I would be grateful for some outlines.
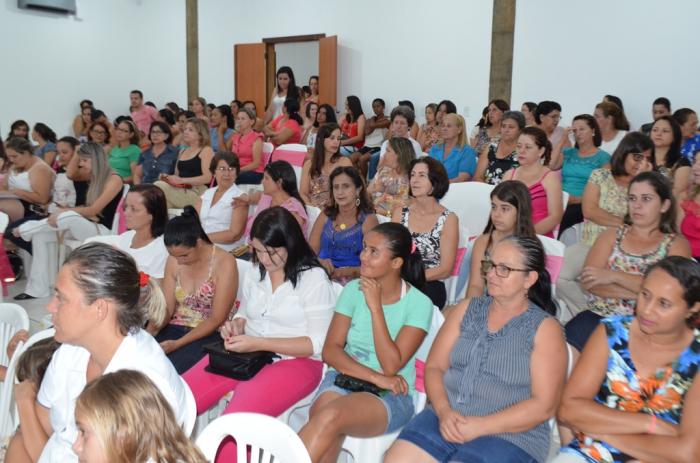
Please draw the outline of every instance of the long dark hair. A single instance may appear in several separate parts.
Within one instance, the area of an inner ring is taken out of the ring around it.
[[[220,105],[215,108],[221,113],[224,118],[226,122],[226,126],[230,129],[235,129],[235,122],[232,113],[232,111],[229,105]]]
[[[355,95],[347,96],[347,100],[349,112],[346,115],[346,122],[351,123],[357,121],[359,117],[363,114],[362,106],[359,98]]]
[[[665,121],[670,125],[673,135],[673,139],[666,155],[664,166],[672,169],[681,158],[681,147],[683,139],[681,129],[676,119],[669,115],[664,115],[655,120],[650,131],[650,132],[659,121]]]
[[[515,236],[537,237],[532,219],[532,207],[530,194],[529,190],[525,184],[516,180],[507,180],[501,182],[491,191],[490,198],[496,198],[511,205],[516,208],[517,216],[514,232]],[[489,218],[483,233],[488,235],[487,249],[491,246],[492,240],[492,233],[495,229],[489,212]]]
[[[19,138],[25,138],[23,139],[29,140],[29,127],[28,123],[24,120],[15,120],[11,125],[10,130],[7,137],[8,140],[13,137],[17,137],[14,135],[14,131],[20,127],[22,126],[26,127],[27,131],[27,135]]]
[[[543,165],[548,166],[551,158],[552,145],[547,136],[545,132],[541,129],[537,127],[531,126],[533,127],[525,127],[520,131],[520,135],[526,135],[532,137],[535,143],[538,148],[544,148],[544,152],[542,156],[543,161]]]
[[[536,272],[539,275],[537,281],[528,290],[527,296],[529,300],[551,315],[555,316],[558,308],[552,298],[552,286],[550,274],[546,268],[546,254],[542,244],[537,237],[510,235],[502,240],[501,243],[507,241],[513,243],[521,252],[525,269]]]
[[[640,132],[630,132],[624,136],[613,153],[610,162],[610,166],[611,172],[614,177],[620,177],[629,175],[625,168],[625,162],[630,155],[642,153],[646,151],[651,151],[652,168],[656,169],[655,156],[654,157],[655,148],[653,142],[648,136]]]
[[[152,219],[150,228],[152,237],[156,238],[163,235],[168,220],[167,203],[163,190],[151,184],[142,184],[132,186],[127,194],[136,193],[140,195],[147,213],[151,215]]]
[[[321,175],[322,170],[325,160],[325,140],[336,130],[340,131],[340,128],[337,123],[326,123],[321,126],[318,131],[314,149],[314,156],[312,157],[310,169],[310,176],[315,177]],[[336,162],[341,156],[339,151],[331,155],[331,162]]]
[[[287,259],[284,265],[285,277],[295,288],[301,272],[316,267],[323,268],[314,252],[308,243],[295,217],[286,208],[275,206],[264,210],[257,215],[252,224],[250,235],[251,240],[258,239],[264,246],[273,248],[284,247],[287,252]],[[255,251],[253,257],[253,262],[258,264],[261,281],[264,277],[266,270],[258,261]]]
[[[300,105],[298,100],[293,98],[288,97],[283,104],[287,111],[289,119],[296,121],[299,125],[303,125],[303,118],[299,115]]]
[[[414,248],[411,234],[407,228],[399,223],[389,222],[385,222],[374,227],[371,231],[382,235],[386,241],[386,247],[391,253],[393,258],[400,257],[404,261],[400,270],[400,277],[416,288],[420,290],[424,288],[426,281],[424,266],[420,251],[416,248]]]
[[[165,227],[164,236],[164,243],[166,247],[177,246],[183,246],[189,248],[195,247],[198,239],[200,239],[206,243],[213,244],[203,229],[198,215],[194,207],[190,206],[185,206],[182,214],[170,220]]]
[[[690,310],[696,303],[700,302],[700,264],[691,259],[680,256],[667,256],[656,263],[648,267],[644,275],[645,280],[653,270],[658,269],[662,270],[677,281],[683,289],[683,298]],[[695,313],[686,320],[687,325],[692,328],[696,326],[700,313]]]
[[[325,208],[324,212],[330,220],[334,220],[337,216],[339,212],[339,206],[336,204],[333,192],[333,182],[336,177],[343,174],[347,175],[352,181],[355,187],[359,189],[359,198],[360,202],[357,208],[357,216],[359,217],[361,213],[369,214],[375,212],[374,205],[367,192],[366,186],[358,170],[353,166],[341,166],[335,168],[330,175],[329,179],[330,193],[330,204]]]
[[[332,123],[337,124],[337,120],[336,115],[334,108],[330,105],[326,103],[319,105],[317,112],[317,118],[319,113],[321,109],[325,110],[326,117],[326,121],[324,124]],[[319,127],[318,119],[314,123],[314,127]]]
[[[294,74],[292,70],[289,66],[283,66],[278,69],[276,75],[276,79],[281,74],[287,74],[289,78],[289,83],[286,95],[287,99],[294,99],[299,100],[299,89],[296,83]],[[278,94],[281,90],[276,80],[276,87]]]
[[[56,143],[57,139],[56,133],[49,127],[45,123],[37,122],[34,127],[34,131],[39,134],[42,138],[48,142]]]
[[[296,174],[291,164],[283,160],[279,160],[268,163],[264,169],[264,170],[274,182],[281,181],[281,188],[291,197],[297,199],[304,207],[306,207],[305,203],[300,194],[297,187]]]

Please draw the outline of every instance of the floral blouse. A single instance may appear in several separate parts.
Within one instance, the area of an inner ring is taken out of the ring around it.
[[[428,141],[428,145],[424,148],[424,152],[429,152],[432,146],[439,140],[440,136],[440,129],[437,124],[429,125],[426,123],[420,127],[421,131],[425,136],[425,139]]]
[[[609,350],[608,364],[606,375],[598,393],[594,400],[600,404],[616,410],[654,415],[660,419],[677,425],[681,420],[685,395],[691,386],[700,362],[700,330],[694,329],[694,340],[681,354],[675,362],[659,369],[654,376],[644,378],[639,376],[632,361],[629,349],[629,330],[634,316],[609,317],[601,321],[606,330]],[[605,442],[596,440],[579,433],[575,439],[560,451],[564,453],[582,456],[590,463],[621,463],[634,459]]]
[[[599,168],[592,172],[588,182],[598,186],[599,188],[599,194],[598,207],[616,216],[622,218],[626,215],[628,208],[628,187],[617,184],[609,168]],[[582,243],[592,246],[597,237],[608,228],[585,218],[583,228],[582,239]]]
[[[488,166],[484,174],[484,182],[493,185],[498,185],[502,180],[504,173],[511,169],[519,167],[517,152],[513,151],[510,155],[502,159],[498,158],[496,155],[498,143],[493,143],[489,146],[488,155]]]
[[[376,175],[373,181],[374,189],[372,197],[376,210],[377,214],[385,215],[390,217],[393,209],[398,206],[405,206],[408,199],[409,183],[407,175],[395,175],[393,169],[384,166]]]

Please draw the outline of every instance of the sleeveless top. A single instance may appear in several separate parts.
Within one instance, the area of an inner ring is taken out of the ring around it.
[[[285,99],[286,101],[286,96],[281,96],[276,92],[270,103],[272,110],[272,118],[274,119],[282,114],[282,109]]]
[[[660,419],[678,425],[681,420],[685,395],[692,384],[700,363],[700,330],[694,329],[694,339],[673,363],[659,368],[653,377],[640,378],[632,361],[629,349],[629,329],[634,317],[626,316],[612,317],[602,320],[606,330],[609,352],[606,375],[598,393],[594,400],[601,405],[618,410],[655,415]],[[563,453],[585,456],[589,462],[602,463],[606,462],[619,463],[630,461],[631,457],[606,443],[586,436],[582,433],[578,433],[575,439],[562,449]]]
[[[24,171],[20,173],[16,173],[13,169],[10,169],[8,179],[8,188],[21,190],[29,192],[33,192],[30,182],[29,176],[29,172],[31,169]]]
[[[433,268],[439,266],[441,261],[440,242],[441,235],[444,224],[447,218],[452,212],[447,209],[441,213],[432,229],[428,232],[419,233],[411,231],[411,235],[416,247],[420,252],[425,268]],[[409,223],[409,207],[403,207],[401,214],[401,224],[405,226],[410,232]]]
[[[484,182],[490,184],[497,185],[501,182],[504,173],[511,169],[519,167],[519,164],[517,158],[517,153],[515,150],[505,158],[501,159],[496,157],[496,154],[498,143],[493,143],[489,146],[488,155],[488,166],[484,174]]]
[[[358,135],[358,130],[359,130],[357,121],[349,122],[344,117],[340,124],[341,132],[348,138],[352,138]],[[364,140],[360,141],[351,146],[353,146],[359,149],[364,146]]]
[[[637,255],[628,253],[622,249],[621,243],[629,229],[628,225],[618,228],[615,244],[607,263],[607,269],[622,272],[632,275],[643,275],[647,268],[667,256],[669,248],[676,235],[672,233],[664,235],[656,250],[643,255]],[[608,297],[600,297],[589,293],[588,298],[588,309],[602,317],[618,315],[633,315],[636,305],[636,299],[623,299]]]
[[[532,218],[533,225],[546,218],[549,214],[547,200],[547,193],[542,183],[545,177],[553,171],[549,170],[535,183],[529,186],[528,187],[531,196]],[[509,179],[512,181],[515,175],[515,170],[513,170]],[[553,237],[553,231],[551,231],[543,236]]]
[[[368,214],[361,212],[358,217],[357,221],[354,225],[343,230],[336,230],[330,217],[326,221],[323,227],[321,238],[321,246],[319,254],[319,258],[326,259],[330,259],[334,267],[338,268],[349,267],[360,267],[360,261],[359,257],[363,247],[363,235],[362,226]]]
[[[492,414],[532,398],[530,365],[536,332],[543,320],[551,316],[531,302],[525,312],[513,318],[497,332],[489,332],[487,323],[489,310],[492,302],[490,295],[472,299],[460,325],[460,334],[450,353],[448,369],[444,376],[444,385],[451,408],[464,416],[482,416]],[[540,463],[545,461],[549,452],[550,432],[549,423],[545,421],[531,429],[520,433],[505,433],[494,436],[516,445]]]
[[[685,213],[684,218],[680,226],[680,230],[690,243],[692,254],[697,260],[700,255],[700,204],[691,199],[681,202],[681,207]]]
[[[177,306],[172,318],[169,324],[194,328],[198,326],[201,322],[209,318],[212,312],[212,306],[216,288],[212,275],[216,246],[212,246],[208,276],[194,293],[187,294],[182,287],[180,282],[179,271],[177,277],[177,282],[175,290],[175,295]]]
[[[178,158],[177,164],[178,176],[185,178],[197,177],[203,174],[201,167],[201,163],[200,154],[202,150],[201,148],[197,153],[192,159],[186,160],[179,160]]]
[[[111,230],[118,206],[121,201],[123,194],[123,189],[122,187],[98,215],[98,222],[107,228]],[[76,182],[76,205],[80,205],[81,195],[77,184],[81,182]],[[87,185],[86,192],[89,187],[89,182],[86,182]],[[111,175],[119,175],[114,173]]]

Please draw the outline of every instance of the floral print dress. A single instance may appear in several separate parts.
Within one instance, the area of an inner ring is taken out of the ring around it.
[[[502,180],[503,175],[509,170],[519,167],[517,152],[514,151],[506,157],[502,159],[497,157],[496,155],[498,144],[494,143],[489,146],[488,155],[488,166],[484,174],[484,182],[493,185],[498,185]]]
[[[658,369],[653,377],[640,378],[630,356],[629,345],[629,329],[634,317],[628,316],[607,318],[601,321],[606,330],[609,350],[608,364],[605,378],[597,395],[594,400],[600,404],[616,410],[654,415],[659,419],[675,424],[680,423],[682,414],[685,395],[691,387],[700,363],[700,330],[694,329],[694,339],[673,364]],[[602,441],[598,441],[580,432],[573,441],[561,449],[561,452],[581,456],[589,463],[622,463],[635,459]]]

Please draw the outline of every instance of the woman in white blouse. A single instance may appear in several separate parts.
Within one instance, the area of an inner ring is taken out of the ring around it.
[[[256,267],[247,272],[241,285],[242,295],[239,309],[233,320],[225,323],[221,330],[225,348],[233,352],[271,351],[282,357],[266,366],[248,381],[239,381],[204,371],[210,360],[205,357],[182,376],[196,397],[198,414],[204,412],[230,391],[236,391],[223,414],[248,411],[277,416],[313,391],[321,380],[322,369],[321,352],[336,300],[336,295],[330,279],[306,241],[293,215],[284,208],[277,206],[265,210],[255,218],[251,231],[251,243]],[[226,442],[220,452],[218,461],[229,461],[228,455],[235,455],[234,442]]]
[[[215,178],[217,186],[208,189],[202,194],[195,207],[199,215],[202,227],[212,242],[226,251],[230,251],[245,244],[244,235],[248,213],[248,206],[241,206],[233,207],[233,199],[237,198],[243,194],[236,184],[236,179],[240,171],[240,161],[235,154],[228,152],[219,152],[213,157],[210,169]]]

